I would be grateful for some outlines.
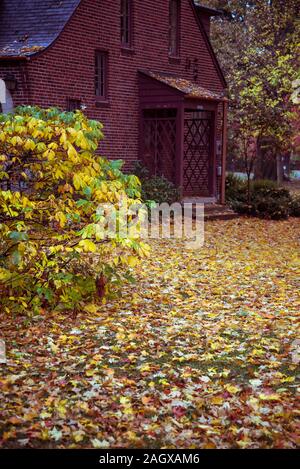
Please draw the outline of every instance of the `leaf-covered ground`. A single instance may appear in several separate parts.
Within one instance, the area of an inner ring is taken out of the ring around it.
[[[231,221],[206,223],[206,245],[199,251],[185,251],[183,242],[175,241],[152,242],[152,256],[138,268],[136,285],[125,286],[120,298],[102,306],[90,305],[74,319],[69,316],[40,317],[25,326],[22,318],[10,319],[1,315],[0,336],[6,340],[8,362],[0,366],[0,446],[5,447],[87,447],[250,448],[295,448],[299,442],[299,428],[297,422],[300,412],[297,402],[297,364],[299,360],[299,342],[297,338],[300,303],[299,290],[299,246],[300,224],[297,220],[279,222],[240,219]]]

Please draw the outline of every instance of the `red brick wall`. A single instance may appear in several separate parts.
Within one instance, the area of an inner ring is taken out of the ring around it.
[[[26,67],[25,62],[8,61],[6,62],[0,62],[0,78],[4,79],[8,75],[12,75],[16,78],[17,82],[17,89],[13,93],[13,98],[15,105],[28,104],[28,76]]]
[[[181,59],[179,63],[171,62],[168,55],[168,38],[169,0],[134,0],[134,27],[133,52],[121,51],[120,41],[119,1],[105,0],[82,0],[81,4],[55,43],[44,52],[30,59],[27,63],[27,69],[29,88],[18,93],[14,98],[17,104],[29,102],[41,106],[53,105],[66,108],[67,98],[80,99],[87,107],[86,112],[89,117],[103,121],[105,139],[100,145],[100,153],[110,158],[121,158],[129,162],[138,159],[138,69],[146,69],[169,72],[193,80],[193,67],[186,71],[186,61],[198,59],[198,83],[214,91],[221,91],[223,86],[196,20],[189,0],[181,0]],[[96,107],[94,92],[94,57],[95,49],[109,50],[109,102],[107,106]],[[0,65],[0,78],[3,71]]]

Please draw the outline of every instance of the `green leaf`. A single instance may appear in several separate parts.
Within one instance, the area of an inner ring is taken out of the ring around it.
[[[14,231],[9,234],[9,238],[13,240],[18,242],[21,241],[26,241],[30,238],[28,238],[28,234],[24,232],[23,232]]]
[[[12,261],[13,265],[19,265],[20,263],[22,258],[20,252],[17,250],[15,250],[12,254]]]
[[[122,167],[124,163],[123,160],[111,160],[110,163],[110,167],[111,165],[112,169],[117,170],[121,170]]]

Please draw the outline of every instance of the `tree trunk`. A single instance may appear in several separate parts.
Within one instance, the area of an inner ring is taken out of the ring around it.
[[[281,157],[282,156],[278,155],[276,156],[277,172],[277,183],[280,185],[282,183],[283,179],[283,171]]]
[[[247,175],[247,203],[249,207],[251,200],[251,173],[250,173],[248,174]]]

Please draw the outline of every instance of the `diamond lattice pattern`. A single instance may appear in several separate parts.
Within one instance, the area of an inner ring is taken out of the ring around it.
[[[200,118],[185,118],[184,155],[184,191],[185,195],[204,196],[209,196],[211,188],[211,138],[212,122],[210,117]]]
[[[144,161],[151,173],[151,174],[163,176],[167,179],[174,182],[175,177],[176,142],[176,116],[156,112],[154,115],[146,115],[144,118]]]

